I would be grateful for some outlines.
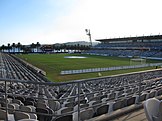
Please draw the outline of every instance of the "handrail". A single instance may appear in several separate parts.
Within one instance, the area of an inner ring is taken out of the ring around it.
[[[19,80],[13,79],[15,80],[11,79],[6,79],[0,78],[1,83],[3,80],[5,83],[8,82],[16,83],[31,84],[41,85],[48,86],[58,86],[68,84],[70,83],[56,83],[42,82],[44,83],[40,82],[35,82],[23,80]],[[88,93],[86,94],[80,94],[80,83],[83,83],[83,81],[80,81],[76,82],[78,85],[78,94],[75,94],[77,95],[73,97],[78,97],[78,119],[80,116],[79,114],[80,110],[80,97],[83,95],[88,95]],[[156,78],[143,81],[145,82],[149,82],[156,81],[162,79],[162,77],[158,77],[160,78]],[[5,93],[6,91],[5,96],[6,94],[5,99],[7,99],[7,95],[11,95],[8,93],[7,94],[7,90],[6,86],[8,85],[5,85]],[[6,112],[8,111],[8,107],[6,105]],[[64,99],[58,99],[57,101],[61,100],[65,100],[65,97]],[[95,105],[87,108],[91,108],[93,107],[97,105]],[[55,114],[51,115],[54,116],[58,116]],[[142,90],[139,90],[140,94]],[[75,83],[73,82],[71,83],[69,84],[71,84]],[[66,99],[69,99],[68,96]],[[37,98],[35,99],[39,99],[41,98]],[[48,99],[46,100],[50,100],[52,99]],[[134,84],[133,82],[132,86]],[[7,100],[6,103],[7,105]],[[99,105],[101,104],[96,104]],[[126,84],[125,86],[127,86]],[[85,109],[87,109],[86,107]],[[51,116],[50,114],[49,116]],[[124,88],[124,85],[123,86]]]
[[[8,84],[12,84],[14,83],[19,85],[19,83],[24,84],[41,85],[41,87],[45,88],[45,86],[49,86],[54,87],[52,86],[64,87],[64,85],[68,85],[72,91],[75,91],[73,93],[69,93],[69,91],[71,90],[66,90],[67,94],[66,97],[62,96],[64,97],[53,99],[51,98],[35,97],[35,99],[41,99],[48,100],[59,101],[61,102],[67,99],[72,99],[72,98],[76,99],[75,102],[77,106],[78,104],[78,111],[77,109],[78,115],[78,119],[80,119],[80,111],[82,110],[81,107],[80,103],[82,95],[83,96],[87,96],[92,94],[94,96],[93,94],[95,93],[99,96],[97,97],[101,99],[100,95],[101,97],[104,91],[105,92],[107,93],[108,89],[113,91],[116,89],[122,88],[120,87],[115,86],[106,88],[104,84],[108,84],[109,86],[109,83],[117,84],[122,81],[123,82],[128,79],[128,81],[131,81],[132,80],[134,82],[130,82],[129,85],[130,86],[137,85],[139,88],[136,94],[140,96],[142,91],[144,91],[141,89],[142,85],[140,84],[145,83],[145,84],[149,83],[162,79],[162,69],[153,69],[155,70],[150,70],[146,71],[136,72],[124,74],[120,74],[116,75],[108,76],[94,78],[75,80],[67,82],[52,82],[48,81],[42,82],[35,82],[31,80],[10,79],[6,78],[0,78],[0,82],[4,82],[5,85],[3,95],[5,95],[5,101],[7,105],[7,99],[8,95],[18,96],[21,94],[13,94],[13,92],[7,92],[8,87],[7,89]],[[87,94],[86,90],[81,92],[81,87],[82,85],[85,89],[87,86],[91,86],[90,87]],[[0,69],[0,73],[2,71],[4,75],[8,72],[1,70]],[[6,106],[6,113],[7,115],[8,107],[8,106]],[[124,87],[129,86],[127,85],[123,84],[122,87]],[[93,89],[94,85],[95,85],[97,89]],[[29,96],[23,95],[21,96],[23,97],[27,97]],[[120,99],[122,97],[117,97],[117,99]],[[90,98],[86,101],[90,102]],[[151,73],[151,77],[150,77],[146,75],[150,75]],[[102,91],[102,86],[105,89],[103,90]],[[98,84],[102,84],[99,86],[98,88]],[[87,107],[90,108],[94,106],[92,106]],[[48,90],[42,90],[45,91],[50,91]],[[113,101],[117,101],[115,100],[112,98]],[[70,96],[70,98],[68,95],[67,97],[68,93]],[[158,75],[159,73],[160,71],[160,75]],[[130,80],[130,77],[131,78],[133,79]],[[138,75],[138,77],[135,76]],[[99,94],[99,95],[97,94],[98,92]],[[110,98],[109,98],[110,100],[112,99]],[[95,84],[96,81],[96,86]],[[86,93],[81,93],[84,92]],[[132,95],[127,95],[130,96]]]
[[[24,82],[30,84],[32,83],[35,84],[45,85],[56,86],[69,84],[80,83],[87,82],[95,80],[105,79],[118,77],[121,76],[126,76],[130,75],[139,74],[150,72],[158,71],[162,71],[162,68],[158,68],[160,69],[155,69],[151,70],[143,71],[128,73],[115,75],[107,76],[92,78],[86,79],[74,80],[66,82],[34,82],[29,80],[25,80],[13,79],[0,78],[0,81],[15,82],[19,82],[23,83]]]

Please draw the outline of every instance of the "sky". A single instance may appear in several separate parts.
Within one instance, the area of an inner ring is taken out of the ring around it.
[[[0,45],[5,45],[14,43],[29,44],[38,42],[42,44],[49,44],[69,42],[80,41],[90,41],[86,34],[85,29],[90,29],[93,43],[97,39],[115,38],[117,37],[142,36],[155,35],[162,34],[162,17],[161,13],[162,9],[162,0],[0,0]]]

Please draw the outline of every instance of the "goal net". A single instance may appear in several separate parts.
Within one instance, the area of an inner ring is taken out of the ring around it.
[[[139,65],[146,64],[146,59],[140,58],[133,58],[131,59],[130,60],[130,65]]]

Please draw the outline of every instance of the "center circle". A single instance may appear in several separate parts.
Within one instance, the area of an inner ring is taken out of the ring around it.
[[[80,56],[64,56],[64,58],[80,58],[78,59],[82,58],[86,58],[88,57]]]

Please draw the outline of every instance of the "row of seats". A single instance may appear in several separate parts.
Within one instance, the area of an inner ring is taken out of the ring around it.
[[[162,48],[162,42],[131,42],[123,43],[117,42],[119,43],[101,43],[95,46],[97,48],[105,48],[120,47],[125,47],[126,48],[128,47],[131,48],[129,47],[134,48],[139,48],[144,47],[152,49],[162,49],[161,46]]]
[[[37,77],[34,73],[12,57],[12,56],[5,54],[0,54],[0,71],[2,74],[0,78],[10,79],[18,79],[23,81],[21,82],[8,82],[6,89],[3,79],[1,79],[0,84],[0,98],[1,96],[0,103],[2,109],[6,107],[5,101],[5,93],[7,88],[7,102],[9,108],[12,109],[9,113],[14,115],[16,110],[20,110],[24,107],[28,107],[28,114],[29,116],[31,112],[29,110],[32,106],[32,111],[36,116],[38,120],[64,120],[60,118],[64,118],[76,120],[78,115],[78,104],[80,107],[81,119],[87,119],[106,113],[111,113],[116,110],[145,100],[162,94],[160,89],[162,85],[161,79],[162,75],[161,70],[156,70],[138,73],[126,74],[108,77],[91,79],[83,81],[79,83],[79,88],[77,82],[71,82],[64,84],[60,84],[51,83],[48,85],[45,83],[39,84],[34,82],[45,82],[41,78]],[[33,81],[33,83],[22,82],[25,80]],[[7,72],[9,72],[11,76],[8,76]],[[139,92],[141,93],[139,97]],[[39,113],[45,114],[43,115]],[[85,115],[90,114],[92,115]]]
[[[132,49],[123,49],[121,50],[123,51],[119,51],[122,49],[101,49],[94,48],[90,50],[85,52],[86,54],[99,55],[108,56],[112,56],[127,57],[132,57],[136,56],[145,57],[154,57],[161,58],[162,56],[162,51],[156,50],[150,50],[152,51],[148,50],[144,50],[138,49],[140,50]]]
[[[95,46],[86,52],[84,53],[91,54],[99,55],[110,56],[121,56],[128,57],[132,56],[132,57],[136,56],[147,57],[156,57],[161,58],[162,56],[162,47],[161,49],[162,42],[158,41],[159,42],[129,42],[125,43],[121,42],[115,43],[100,43]],[[120,51],[121,50],[123,51]]]

